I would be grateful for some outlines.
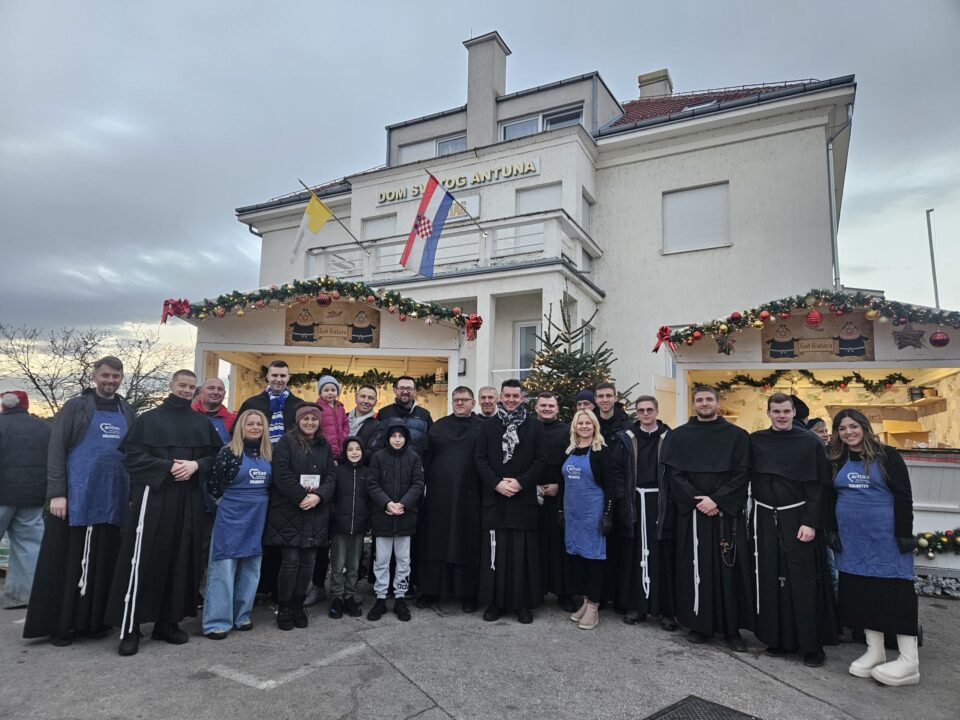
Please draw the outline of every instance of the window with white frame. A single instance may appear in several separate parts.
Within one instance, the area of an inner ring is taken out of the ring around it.
[[[506,141],[534,134],[540,131],[540,116],[533,117],[503,123],[501,127],[502,135],[502,140]]]
[[[467,138],[465,134],[459,136],[441,139],[436,141],[436,156],[440,157],[453,154],[467,150]]]
[[[400,146],[398,150],[398,164],[404,164],[414,162],[435,157],[436,149],[436,139],[429,140]]]
[[[662,200],[663,234],[661,251],[665,254],[731,246],[730,231],[729,182],[717,184],[663,193]]]
[[[520,215],[559,209],[562,205],[562,183],[551,184],[519,189],[516,193],[516,213]]]
[[[594,349],[594,329],[588,326],[589,327],[584,328],[581,344],[583,353],[592,353]]]
[[[543,129],[544,131],[577,125],[581,123],[582,115],[582,108],[578,107],[557,111],[543,115]]]
[[[392,214],[378,217],[367,218],[362,221],[362,234],[364,240],[374,240],[393,236],[397,234],[396,225],[396,214]]]
[[[500,131],[501,139],[506,141],[535,134],[539,132],[577,125],[582,122],[582,107],[578,106],[571,108],[566,108],[530,117],[510,120],[500,123]]]
[[[500,257],[539,252],[543,249],[544,226],[542,222],[520,224],[510,227],[496,229],[494,248],[495,256]],[[558,209],[562,203],[562,183],[519,189],[516,193],[516,215],[522,215]]]
[[[541,334],[541,322],[537,321],[519,322],[515,324],[515,331],[516,367],[520,370],[519,375],[522,380],[529,375],[532,363],[541,346],[538,338]]]

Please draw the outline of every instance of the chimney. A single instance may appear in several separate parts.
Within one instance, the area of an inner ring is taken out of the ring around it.
[[[496,30],[479,37],[468,40],[463,43],[468,52],[467,132],[467,147],[472,148],[491,144],[497,141],[497,107],[496,98],[504,94],[506,85],[506,57],[512,53]]]
[[[673,84],[668,69],[665,68],[638,75],[639,94],[641,98],[660,96],[671,95],[673,91]]]

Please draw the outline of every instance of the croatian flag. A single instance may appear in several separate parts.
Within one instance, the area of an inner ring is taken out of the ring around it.
[[[401,264],[407,269],[427,278],[433,278],[435,257],[439,239],[450,208],[454,200],[453,196],[440,186],[436,178],[430,175],[405,247],[401,259]]]

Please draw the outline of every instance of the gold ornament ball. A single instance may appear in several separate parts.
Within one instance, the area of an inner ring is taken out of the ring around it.
[[[245,312],[242,310],[237,310],[236,313],[237,316],[244,316]]]
[[[864,314],[865,319],[872,320],[876,320],[879,316],[879,312],[874,309],[868,309]]]
[[[725,324],[721,324],[718,328],[720,332],[725,334],[727,333],[729,329],[727,325]]]
[[[758,319],[759,320],[754,321],[753,326],[754,327],[758,329],[763,329],[764,325],[763,321]]]

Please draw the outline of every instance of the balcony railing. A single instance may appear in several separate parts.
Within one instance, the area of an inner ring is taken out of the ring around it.
[[[484,236],[475,225],[459,225],[445,229],[437,248],[435,270],[437,275],[484,267],[501,267],[532,260],[565,258],[581,272],[589,273],[593,259],[600,256],[601,251],[591,237],[562,210],[557,210],[481,223],[488,234]],[[405,235],[365,241],[365,250],[352,243],[311,249],[307,256],[306,276],[329,275],[342,279],[364,280],[373,283],[383,280],[415,276],[399,264],[406,239]]]

